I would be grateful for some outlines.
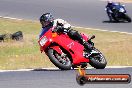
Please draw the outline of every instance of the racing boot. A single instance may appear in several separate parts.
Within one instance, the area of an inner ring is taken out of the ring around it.
[[[92,48],[94,47],[87,42],[85,41],[84,40],[83,45],[86,50],[86,53],[83,55],[87,58],[88,58],[93,55],[97,54],[99,53]]]
[[[110,13],[108,15],[110,23],[111,22],[113,21],[112,16]]]
[[[83,41],[83,45],[85,49],[89,52],[93,51],[92,50],[92,47],[89,43],[84,40]]]
[[[90,52],[92,49],[92,48],[88,42],[84,40],[82,36],[77,32],[73,35],[75,35],[76,39],[77,40],[81,43],[79,44],[82,44],[86,50]]]

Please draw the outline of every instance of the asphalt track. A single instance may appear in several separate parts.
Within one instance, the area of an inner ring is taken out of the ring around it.
[[[84,86],[80,86],[76,81],[76,75],[77,71],[73,70],[67,71],[53,70],[39,69],[35,69],[37,70],[29,71],[23,71],[17,72],[19,71],[13,72],[0,72],[0,88],[81,88],[79,87],[84,88],[132,88],[132,83],[126,84],[85,84]],[[107,69],[99,70],[91,69],[87,70],[87,74],[130,74],[132,77],[132,68],[105,68]]]
[[[107,15],[104,9],[105,9],[106,2],[98,0],[61,0],[0,0],[0,15],[2,16],[6,16],[18,18],[34,20],[38,20],[40,16],[42,13],[49,12],[53,14],[55,18],[61,18],[69,22],[71,25],[76,26],[88,27],[92,28],[96,28],[105,30],[116,31],[128,32],[132,32],[132,24],[130,23],[109,23]],[[127,4],[125,3],[128,13],[132,18],[132,4]]]
[[[0,0],[0,16],[12,17],[24,19],[34,20],[38,20],[39,16],[43,13],[47,12],[51,12],[54,16],[56,18],[62,18],[70,23],[75,26],[79,26],[92,28],[96,28],[106,30],[115,31],[119,31],[132,33],[132,24],[130,23],[110,23],[108,22],[108,18],[104,10],[106,3],[98,0]],[[0,75],[0,88],[80,88],[80,85],[77,84],[75,78],[76,74],[75,70],[65,71],[40,69],[40,70],[29,71],[13,72],[1,72]],[[117,74],[128,74],[132,75],[132,68],[109,68],[101,70],[91,69],[87,70],[88,73],[95,74],[97,73],[102,74],[110,74],[108,73]],[[131,83],[129,84],[87,84],[81,87],[84,88],[131,88],[132,84]],[[132,18],[132,4],[125,4],[128,11],[128,13]]]

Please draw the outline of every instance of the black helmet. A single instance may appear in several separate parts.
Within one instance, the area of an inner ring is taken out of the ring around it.
[[[106,2],[108,2],[108,5],[112,5],[114,3],[110,0]]]
[[[53,17],[51,13],[47,13],[43,14],[40,18],[40,23],[41,21],[48,22],[52,22],[53,21]]]
[[[45,27],[51,24],[53,21],[54,20],[52,14],[50,13],[47,13],[43,14],[40,18],[40,22],[42,25],[42,27]]]

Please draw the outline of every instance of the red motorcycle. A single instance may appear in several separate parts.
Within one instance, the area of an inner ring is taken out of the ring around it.
[[[82,37],[92,46],[93,46],[93,48],[92,53],[90,53],[85,49],[83,45],[81,45],[78,41],[74,40],[71,39],[68,35],[64,33],[60,33],[53,31],[55,28],[56,27],[53,27],[51,28],[40,38],[38,42],[40,46],[40,49],[41,53],[43,52],[47,53],[46,54],[49,58],[52,63],[60,69],[64,70],[68,70],[82,64],[85,66],[87,66],[87,62],[88,63],[92,66],[97,69],[101,69],[105,68],[105,67],[107,63],[107,62],[104,56],[99,50],[94,47],[94,43],[91,40],[95,38],[94,34],[91,38],[90,38],[84,34],[81,33]]]

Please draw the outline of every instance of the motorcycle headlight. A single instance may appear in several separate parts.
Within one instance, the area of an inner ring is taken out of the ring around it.
[[[46,36],[44,36],[40,41],[40,45],[42,46],[46,45],[45,44],[48,40]]]
[[[122,8],[120,8],[119,12],[123,12],[126,11]]]

